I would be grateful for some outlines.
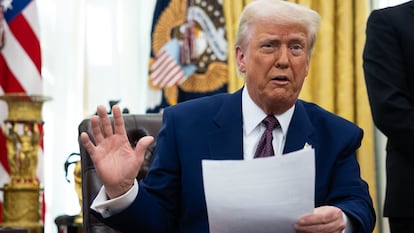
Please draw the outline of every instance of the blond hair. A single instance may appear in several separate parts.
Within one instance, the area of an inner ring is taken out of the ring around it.
[[[309,51],[311,55],[316,38],[316,36],[320,23],[320,15],[315,11],[306,7],[293,3],[281,0],[256,0],[246,6],[243,10],[241,14],[236,39],[235,46],[244,47],[246,42],[249,41],[251,33],[251,24],[263,21],[273,22],[277,24],[298,24],[306,28],[310,41]]]

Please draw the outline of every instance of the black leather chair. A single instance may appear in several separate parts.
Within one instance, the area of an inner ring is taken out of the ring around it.
[[[82,200],[83,222],[83,232],[88,233],[113,233],[117,231],[105,225],[97,220],[89,211],[89,207],[102,185],[96,174],[94,166],[89,155],[79,139],[79,143],[81,158],[82,186]],[[125,126],[131,146],[135,147],[138,140],[145,135],[150,135],[156,137],[160,128],[162,120],[162,116],[158,114],[150,114],[136,115],[130,114],[132,115],[124,115]],[[138,180],[143,178],[146,174],[148,170],[155,147],[155,141],[147,150],[144,163],[137,177]],[[91,134],[90,119],[85,119],[80,124],[78,128],[79,136],[81,132],[86,132],[90,135]]]

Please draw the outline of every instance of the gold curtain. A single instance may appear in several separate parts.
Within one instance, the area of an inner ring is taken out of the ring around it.
[[[228,74],[229,72],[228,91],[233,92],[239,89],[244,83],[244,78],[237,76],[235,56],[233,46],[234,46],[238,24],[238,19],[244,6],[254,0],[223,0],[223,8],[226,22],[228,50]]]
[[[317,37],[317,41],[311,63],[310,71],[299,98],[316,103],[333,112],[359,125],[364,131],[364,138],[361,147],[358,152],[358,158],[361,168],[362,177],[368,182],[370,191],[376,209],[377,211],[376,172],[374,146],[374,129],[369,106],[362,69],[362,52],[365,40],[365,26],[369,11],[369,1],[353,0],[288,0],[315,9],[322,17],[321,27]],[[239,15],[244,5],[253,0],[243,0],[239,1],[229,0],[224,0],[224,10],[226,17],[229,48],[229,92],[233,92],[243,85],[244,80],[237,76],[233,48]],[[377,226],[374,232],[378,231]]]

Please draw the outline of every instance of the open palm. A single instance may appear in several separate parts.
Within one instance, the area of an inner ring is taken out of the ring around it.
[[[120,108],[115,105],[112,109],[114,123],[113,127],[104,107],[99,105],[97,109],[98,116],[93,116],[91,119],[92,136],[95,141],[95,145],[86,132],[82,132],[81,137],[82,143],[90,155],[98,175],[105,187],[106,193],[109,198],[117,197],[125,193],[131,188],[143,162],[145,152],[149,144],[153,141],[153,137],[147,136],[141,138],[134,149],[131,146],[127,136],[123,119]]]

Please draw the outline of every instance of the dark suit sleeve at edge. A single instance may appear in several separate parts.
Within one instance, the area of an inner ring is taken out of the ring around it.
[[[356,151],[361,144],[363,134],[363,130],[358,130],[358,133],[355,133],[350,142],[348,147],[343,152],[344,156],[339,163],[343,165],[336,168],[343,171],[340,167],[353,168],[347,171],[352,174],[346,174],[345,180],[353,180],[351,185],[340,188],[335,191],[332,200],[334,200],[334,205],[342,210],[347,215],[348,219],[352,224],[354,233],[371,233],[375,227],[376,219],[375,211],[373,207],[373,203],[368,190],[369,190],[368,184],[360,178],[359,166],[356,160]],[[352,196],[343,197],[352,192]],[[344,173],[340,173],[340,176],[344,176]]]

